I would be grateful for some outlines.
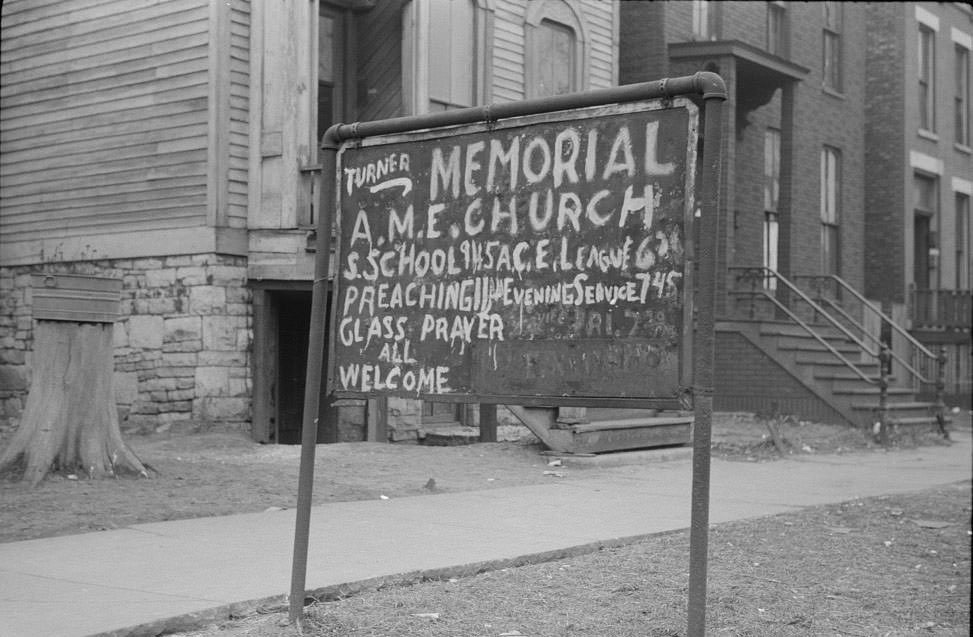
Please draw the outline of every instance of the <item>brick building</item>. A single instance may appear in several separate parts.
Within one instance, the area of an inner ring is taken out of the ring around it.
[[[866,167],[866,294],[907,322],[915,336],[930,348],[947,347],[947,391],[969,408],[971,391],[970,311],[973,232],[970,223],[970,199],[973,188],[973,152],[970,139],[970,55],[973,48],[973,10],[965,3],[872,3],[867,6],[868,30],[868,94],[874,97],[866,105],[866,133],[868,160]]]
[[[916,188],[912,173],[933,171],[941,183],[952,188],[937,214],[915,217],[922,220],[937,219],[943,233],[963,238],[939,241],[939,269],[923,278],[933,287],[955,290],[961,308],[953,313],[966,325],[966,348],[951,351],[946,390],[954,403],[969,395],[969,225],[962,212],[971,168],[967,137],[961,140],[952,120],[968,122],[968,55],[970,8],[956,3],[870,3],[714,2],[621,3],[620,81],[628,83],[705,68],[721,73],[731,90],[724,121],[726,133],[719,262],[725,275],[718,300],[717,409],[786,411],[823,420],[863,423],[873,417],[878,372],[875,363],[882,339],[893,346],[895,394],[901,399],[902,418],[929,416],[917,395],[930,395],[936,363],[911,343],[921,325],[905,310],[913,273],[930,265],[914,258],[917,235],[912,203]],[[919,126],[918,36],[936,24],[935,86],[927,85],[926,97],[941,123],[936,133]],[[823,320],[823,311],[832,307],[836,319]],[[909,403],[918,414],[906,414]]]

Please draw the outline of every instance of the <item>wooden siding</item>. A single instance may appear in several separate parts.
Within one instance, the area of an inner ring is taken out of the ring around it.
[[[496,102],[516,101],[524,99],[525,93],[524,79],[525,75],[525,30],[524,19],[526,8],[523,0],[502,0],[497,3],[495,12],[493,54],[493,96]]]
[[[493,51],[493,98],[498,102],[521,100],[525,98],[526,92],[524,80],[526,76],[526,36],[525,19],[528,6],[533,2],[555,2],[560,0],[497,0],[495,14]],[[617,3],[594,0],[561,0],[580,10],[588,38],[585,58],[587,85],[579,88],[583,90],[611,87],[617,85]]]
[[[588,28],[588,75],[589,85],[584,88],[595,89],[607,88],[617,85],[617,49],[616,14],[620,9],[613,3],[600,2],[594,3],[586,2],[581,4],[582,11]]]
[[[226,14],[228,29],[214,23],[216,0],[60,0],[8,0],[3,3],[0,72],[0,263],[30,263],[55,259],[104,258],[131,254],[130,236],[155,237],[138,248],[160,255],[184,252],[187,246],[159,240],[168,231],[217,225],[243,228],[246,220],[248,57],[248,0],[236,0]],[[226,32],[227,50],[214,56],[213,45],[222,39],[215,31]],[[214,182],[210,173],[215,164],[227,175]],[[213,90],[215,80],[227,77],[225,89]],[[228,103],[214,105],[214,97]],[[222,127],[214,136],[213,125]]]
[[[227,226],[245,229],[247,220],[249,152],[249,103],[250,81],[250,0],[233,0],[230,13],[229,74],[230,87],[229,96],[230,121],[229,126],[229,149],[227,213]]]

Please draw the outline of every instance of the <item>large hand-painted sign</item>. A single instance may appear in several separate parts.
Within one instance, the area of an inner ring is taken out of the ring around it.
[[[679,401],[691,385],[691,247],[698,110],[687,98],[662,101],[655,100],[518,117],[496,122],[365,138],[343,145],[338,156],[337,195],[339,230],[334,285],[329,386],[338,397],[384,395],[472,401],[493,397],[516,403],[582,398],[592,405],[621,399]]]

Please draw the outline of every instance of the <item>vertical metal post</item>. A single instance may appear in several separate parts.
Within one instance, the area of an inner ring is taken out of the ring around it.
[[[935,385],[936,415],[936,419],[941,433],[946,440],[950,439],[949,433],[946,424],[945,410],[946,411],[944,396],[945,394],[945,371],[947,360],[947,351],[945,345],[941,345],[937,358],[937,373]]]
[[[889,367],[891,359],[890,351],[886,343],[881,344],[879,359],[880,374],[879,383],[879,405],[878,409],[879,423],[879,438],[883,447],[887,447],[889,443],[888,418],[888,398],[889,376]]]
[[[701,173],[700,264],[700,274],[696,297],[698,316],[695,350],[695,369],[692,489],[690,542],[690,563],[687,636],[702,637],[705,633],[706,589],[708,550],[710,455],[714,381],[715,343],[715,294],[716,286],[722,162],[723,116],[722,103],[726,96],[725,92],[705,94],[703,164]]]
[[[291,584],[289,600],[289,620],[298,623],[302,617],[305,591],[311,505],[313,485],[317,422],[320,404],[326,341],[327,300],[331,247],[331,231],[335,202],[335,186],[337,143],[331,127],[322,139],[319,156],[322,167],[317,210],[318,214],[314,278],[312,290],[312,303],[302,427],[302,438]]]

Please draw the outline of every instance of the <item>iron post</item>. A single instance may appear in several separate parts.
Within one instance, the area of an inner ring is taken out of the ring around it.
[[[891,357],[888,346],[883,342],[880,349],[879,360],[880,373],[879,384],[879,405],[878,409],[879,425],[879,438],[882,445],[887,447],[889,443],[888,420],[888,398],[889,376],[889,368]]]
[[[303,615],[313,480],[318,418],[321,401],[324,355],[327,340],[326,327],[327,298],[331,248],[331,232],[335,200],[335,180],[337,161],[338,139],[335,134],[336,127],[331,127],[322,137],[319,153],[321,168],[318,196],[317,242],[314,273],[305,392],[303,410],[301,449],[291,584],[289,600],[289,618],[291,622],[299,622]]]
[[[946,440],[950,439],[949,431],[946,425],[946,419],[945,412],[946,410],[944,397],[945,393],[945,370],[947,362],[947,355],[945,345],[941,345],[937,358],[937,373],[935,385],[936,415],[936,419],[941,433]]]
[[[688,615],[688,637],[702,637],[705,633],[706,590],[707,582],[711,432],[714,388],[715,342],[715,308],[722,166],[723,114],[722,103],[726,98],[725,85],[722,92],[716,91],[705,93],[703,160],[701,175],[701,206],[699,252],[700,264],[696,303],[699,312],[695,341],[693,454]]]

